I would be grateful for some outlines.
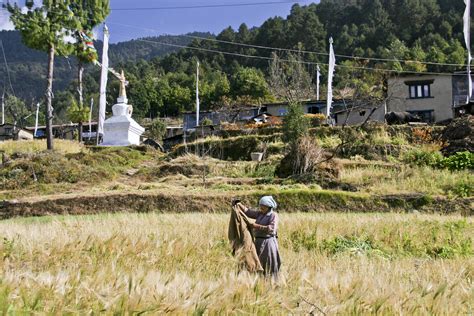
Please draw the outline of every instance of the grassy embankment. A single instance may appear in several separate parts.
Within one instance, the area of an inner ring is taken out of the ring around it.
[[[472,242],[474,235],[474,220],[455,216],[375,214],[282,214],[279,240],[283,261],[280,283],[273,284],[254,276],[236,273],[236,263],[232,257],[226,235],[228,215],[176,214],[129,214],[80,217],[45,217],[38,219],[14,219],[0,222],[0,314],[29,312],[50,313],[147,313],[202,314],[250,313],[255,314],[300,314],[304,313],[349,314],[370,313],[393,314],[468,314],[473,312],[474,296],[474,264]]]
[[[52,213],[67,212],[77,214],[94,212],[94,205],[108,211],[138,211],[169,210],[165,203],[181,200],[191,202],[179,208],[185,210],[214,212],[226,209],[231,198],[237,196],[253,200],[257,195],[274,194],[286,205],[286,210],[349,211],[386,211],[390,208],[399,211],[416,210],[429,204],[429,211],[445,211],[450,208],[457,212],[457,199],[472,197],[474,181],[471,170],[452,171],[427,164],[439,155],[440,144],[434,139],[433,132],[425,129],[377,127],[373,130],[365,131],[322,128],[311,130],[319,144],[328,150],[334,150],[346,133],[355,138],[338,155],[337,165],[339,176],[333,183],[319,182],[299,183],[291,179],[275,179],[274,172],[285,150],[278,131],[259,130],[260,135],[228,135],[222,138],[212,137],[187,144],[189,154],[183,155],[184,146],[179,146],[168,156],[141,148],[85,148],[74,142],[59,142],[55,153],[44,153],[38,142],[8,142],[0,145],[0,151],[5,151],[11,158],[10,163],[0,170],[1,183],[0,199],[17,199],[28,202],[55,198],[55,203],[47,203],[28,205],[22,210],[15,210],[16,214],[32,215],[53,208]],[[256,148],[266,148],[267,158],[261,163],[246,161]],[[107,209],[99,199],[90,197],[104,196],[103,200],[121,206],[113,209]],[[470,209],[469,202],[462,201],[459,211],[464,214]],[[438,209],[439,197],[451,201]],[[400,195],[399,199],[385,199],[390,195]],[[197,156],[193,153],[210,155],[216,158]],[[71,209],[71,205],[84,208],[88,210]],[[357,192],[341,191],[342,186]]]

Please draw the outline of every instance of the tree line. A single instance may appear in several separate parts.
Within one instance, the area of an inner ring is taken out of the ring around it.
[[[461,0],[322,0],[319,4],[301,5],[295,4],[286,18],[274,17],[267,20],[259,27],[249,28],[243,23],[237,30],[228,27],[214,37],[206,35],[206,39],[188,38],[189,48],[171,52],[164,56],[136,56],[136,51],[149,51],[153,47],[167,47],[162,45],[137,40],[132,43],[136,49],[123,50],[119,58],[110,57],[114,68],[123,68],[130,83],[128,89],[130,103],[134,105],[135,115],[140,118],[153,118],[178,115],[194,108],[197,60],[201,62],[200,94],[202,109],[209,109],[280,101],[284,96],[274,89],[275,83],[271,71],[275,59],[305,61],[302,77],[311,82],[304,94],[305,98],[315,96],[316,62],[321,64],[321,95],[324,95],[328,44],[328,37],[333,36],[336,54],[363,57],[356,59],[337,56],[337,64],[342,66],[337,69],[335,79],[336,91],[343,97],[352,98],[362,95],[369,95],[381,99],[385,92],[385,81],[390,74],[382,70],[454,72],[462,68],[445,65],[423,64],[427,61],[448,64],[465,64],[466,52],[463,46],[462,19],[465,3]],[[65,109],[69,107],[71,97],[77,94],[77,82],[54,93],[54,109]],[[91,69],[86,72],[84,79],[84,99],[97,98],[99,70]],[[108,89],[108,105],[113,105],[118,92],[119,81],[111,80]],[[292,63],[283,63],[282,67],[291,79]],[[261,48],[255,46],[291,49],[292,53]],[[243,57],[244,55],[265,57],[269,59]],[[360,67],[376,68],[380,71],[364,70]],[[387,59],[391,61],[374,60],[370,58]],[[233,42],[247,45],[232,45]],[[230,55],[224,52],[240,55]]]

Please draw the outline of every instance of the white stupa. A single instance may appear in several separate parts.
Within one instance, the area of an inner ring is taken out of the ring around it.
[[[121,79],[120,91],[117,103],[112,108],[113,116],[104,122],[104,132],[102,146],[119,146],[140,145],[140,136],[144,133],[145,129],[138,124],[131,116],[133,111],[133,107],[127,104],[128,100],[126,94],[126,83],[124,74],[122,70]]]

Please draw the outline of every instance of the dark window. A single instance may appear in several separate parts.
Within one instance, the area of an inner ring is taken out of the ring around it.
[[[407,111],[410,113],[414,115],[417,115],[423,121],[421,122],[430,123],[434,122],[434,110],[421,110],[419,111]]]
[[[309,106],[308,109],[308,114],[320,114],[321,112],[319,107],[315,106]]]
[[[426,83],[421,83],[419,84],[409,84],[409,95],[411,99],[426,98],[431,98],[431,88],[430,84]]]

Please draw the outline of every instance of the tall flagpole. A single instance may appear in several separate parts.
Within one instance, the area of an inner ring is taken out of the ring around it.
[[[93,110],[94,100],[91,96],[91,101],[89,117],[89,140],[90,140],[92,136],[91,137],[92,131],[92,116]]]
[[[320,73],[320,68],[318,64],[317,66],[317,74],[316,79],[317,83],[316,81],[317,87],[317,99],[319,102],[320,98],[320,78],[321,74]]]
[[[468,84],[468,95],[467,102],[469,103],[472,97],[472,87],[473,85],[471,75],[471,64],[472,60],[471,49],[471,38],[470,34],[471,24],[471,0],[464,0],[466,7],[463,19],[464,25],[464,37],[468,54],[467,66]]]
[[[37,106],[36,113],[35,124],[34,137],[38,136],[37,135],[38,126],[39,122],[38,123],[39,117],[39,112],[40,104],[38,101]]]
[[[332,36],[329,40],[330,47],[329,58],[328,84],[327,89],[327,99],[326,116],[329,124],[332,125],[332,121],[330,116],[331,114],[331,110],[333,98],[333,94],[332,85],[334,73],[335,65],[336,61],[333,46],[333,40]]]
[[[199,61],[197,62],[196,81],[196,127],[199,126],[200,113],[200,109],[199,90]]]
[[[3,91],[2,98],[1,106],[2,114],[1,124],[4,125],[5,123],[5,91]]]
[[[104,125],[106,109],[106,92],[109,61],[108,58],[109,36],[109,32],[107,27],[104,22],[103,35],[103,42],[102,63],[100,83],[100,90],[98,118],[96,137],[96,142],[98,146],[99,143],[100,135],[103,135],[104,131]]]

